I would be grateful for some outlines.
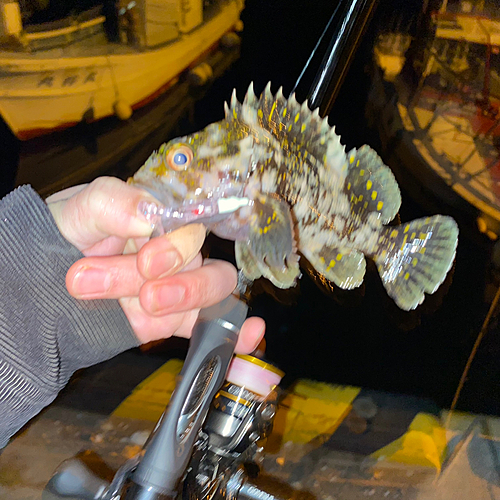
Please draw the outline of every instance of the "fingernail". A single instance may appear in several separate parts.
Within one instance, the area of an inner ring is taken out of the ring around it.
[[[153,293],[152,308],[154,312],[158,312],[169,309],[179,304],[184,299],[185,295],[185,288],[181,286],[176,285],[168,286],[164,285],[160,285],[153,289]]]
[[[109,273],[102,269],[85,267],[81,269],[75,276],[73,282],[75,290],[79,297],[84,298],[90,298],[104,294],[111,288],[111,277]]]
[[[205,227],[201,224],[189,224],[191,225],[184,226],[169,234],[166,237],[169,241],[178,251],[183,258],[183,264],[186,265],[198,254],[203,244],[206,233]]]
[[[146,266],[149,276],[154,277],[160,277],[168,274],[172,274],[180,268],[183,263],[183,259],[179,252],[175,250],[167,251],[152,255],[147,262]]]
[[[264,325],[259,332],[258,336],[258,340],[256,341],[252,351],[253,352],[257,351],[257,350],[261,344],[262,343],[266,341],[265,340],[263,336],[265,332],[266,327]],[[263,352],[265,352],[266,344],[265,346],[265,342],[263,346],[264,347]]]

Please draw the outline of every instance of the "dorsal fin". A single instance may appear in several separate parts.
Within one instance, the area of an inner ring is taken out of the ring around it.
[[[271,83],[268,83],[264,91],[258,99],[254,93],[253,84],[250,84],[242,105],[236,100],[234,92],[230,109],[226,109],[226,118],[230,117],[240,121],[251,127],[257,126],[270,133],[277,139],[284,149],[295,151],[302,150],[313,156],[328,169],[328,166],[340,169],[341,165],[345,163],[345,149],[340,143],[340,137],[335,133],[335,129],[329,126],[327,118],[321,118],[317,109],[313,111],[309,109],[307,101],[299,105],[293,93],[287,100],[283,95],[281,87],[274,96],[271,91]]]
[[[382,224],[386,224],[393,220],[399,210],[401,203],[400,191],[396,180],[391,170],[384,163],[374,150],[366,145],[358,149],[351,150],[348,154],[348,160],[347,175],[345,181],[344,189],[349,198],[351,206],[351,215],[356,216],[365,222],[369,215],[375,213]]]

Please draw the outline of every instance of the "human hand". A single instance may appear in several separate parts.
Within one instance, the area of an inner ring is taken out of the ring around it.
[[[115,178],[102,177],[89,184],[66,189],[49,197],[46,201],[63,236],[86,256],[72,265],[67,274],[66,282],[69,293],[78,299],[118,299],[140,343],[176,336],[189,337],[198,315],[199,309],[218,303],[230,294],[236,286],[236,271],[232,265],[223,261],[208,260],[203,264],[200,252],[206,232],[202,224],[194,224],[183,227],[169,234],[149,240],[153,228],[139,208],[141,203],[158,203],[149,193]],[[254,317],[246,320],[242,328],[236,348],[237,352],[246,353],[253,351],[263,337],[265,325],[262,319]]]

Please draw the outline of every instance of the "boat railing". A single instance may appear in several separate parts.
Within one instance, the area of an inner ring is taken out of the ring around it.
[[[433,63],[439,67],[440,75],[448,82],[455,85],[457,91],[465,101],[473,99],[479,98],[483,90],[482,83],[480,80],[480,74],[472,75],[476,78],[473,80],[467,80],[451,67],[447,60],[445,60],[437,47],[434,46],[429,49],[429,56],[433,58],[432,64]],[[490,96],[497,99],[500,99],[500,94],[490,88],[489,91]],[[424,78],[428,76],[425,74]]]
[[[477,197],[483,197],[492,192],[491,187],[492,177],[499,178],[500,140],[500,120],[499,97],[490,92],[485,96],[477,81],[469,81],[452,68],[443,53],[434,43],[428,47],[427,65],[421,76],[417,91],[409,101],[407,111],[418,140],[422,142],[431,155],[450,175],[449,179],[452,184],[464,182],[468,182],[468,190],[476,192]],[[455,146],[448,147],[448,143]]]
[[[100,32],[104,32],[103,25],[105,21],[105,16],[101,15],[101,8],[97,7],[84,12],[78,15],[51,22],[34,25],[29,25],[24,29],[19,38],[21,43],[25,50],[33,51],[50,49],[67,45],[76,41],[83,40]]]

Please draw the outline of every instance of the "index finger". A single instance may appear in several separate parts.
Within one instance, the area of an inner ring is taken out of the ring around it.
[[[149,237],[152,231],[151,223],[140,209],[144,202],[160,205],[150,194],[143,190],[127,184],[119,179],[110,177],[100,177],[70,197],[61,200],[56,197],[49,201],[48,205],[63,236],[80,250],[90,247],[108,236],[115,236],[127,238]]]

